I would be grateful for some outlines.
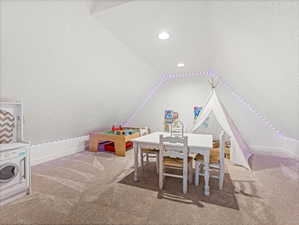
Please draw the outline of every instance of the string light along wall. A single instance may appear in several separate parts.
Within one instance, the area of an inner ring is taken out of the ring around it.
[[[160,87],[168,81],[174,79],[181,78],[185,78],[196,77],[201,76],[208,75],[209,72],[201,72],[203,73],[198,73],[180,74],[175,74],[161,75],[160,78],[156,84],[150,89],[148,93],[144,99],[141,103],[136,109],[129,117],[126,122],[120,123],[124,126],[127,126],[134,120],[136,116],[144,107],[152,98],[156,93]]]
[[[281,131],[274,127],[272,123],[262,114],[260,113],[250,104],[248,102],[245,98],[237,93],[236,92],[230,84],[220,76],[211,71],[208,71],[204,72],[187,73],[181,74],[167,74],[161,75],[159,80],[150,90],[142,102],[138,106],[135,111],[131,114],[127,120],[127,121],[123,122],[122,125],[127,126],[134,120],[136,116],[152,98],[163,84],[170,80],[178,79],[182,79],[196,77],[203,77],[210,78],[212,77],[217,79],[220,85],[229,90],[233,97],[240,103],[245,106],[246,106],[247,110],[253,113],[260,121],[264,123],[266,127],[271,129],[274,133],[276,137],[277,136],[281,138],[290,138],[286,136],[281,132]],[[299,140],[291,138],[296,141],[299,141]]]

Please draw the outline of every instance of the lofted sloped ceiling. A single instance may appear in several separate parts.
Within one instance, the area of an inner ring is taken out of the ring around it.
[[[125,4],[133,0],[91,0],[90,3],[90,12],[93,13],[101,13],[101,12],[123,4]]]
[[[197,1],[133,1],[119,6],[110,10],[105,11],[95,15],[100,23],[105,27],[140,57],[145,60],[157,71],[161,74],[171,72],[194,71],[206,70],[209,68],[211,47],[207,43],[209,39],[209,25],[208,14],[205,2]],[[158,39],[158,34],[163,31],[170,33],[170,38],[166,41],[162,41]],[[177,62],[185,62],[186,68],[176,68]]]
[[[233,86],[236,91],[248,101],[280,130],[288,136],[299,138],[299,97],[298,92],[299,54],[298,50],[299,46],[298,34],[299,20],[299,3],[295,1],[161,1],[145,1],[131,1],[103,11],[94,14],[96,20],[132,51],[137,56],[142,59],[160,74],[167,74],[189,72],[196,72],[212,70],[223,77]],[[167,31],[170,35],[169,41],[160,41],[157,36],[162,31]],[[178,68],[176,64],[183,61],[186,67]],[[279,99],[292,99],[292,101],[276,101]],[[287,88],[282,87],[283,83]]]
[[[1,29],[0,38],[1,53],[0,58],[1,75],[0,90],[1,97],[22,101],[24,105],[25,125],[25,139],[35,144],[85,135],[96,129],[110,128],[114,124],[118,124],[126,119],[142,100],[148,89],[154,85],[159,76],[153,69],[131,51],[98,23],[90,14],[87,1],[0,1],[0,25]]]

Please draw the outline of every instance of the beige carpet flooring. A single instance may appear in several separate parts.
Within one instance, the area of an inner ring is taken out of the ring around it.
[[[188,194],[182,195],[182,182],[174,178],[167,178],[164,190],[160,193],[157,188],[158,180],[155,171],[154,163],[148,164],[142,172],[140,169],[140,183],[133,182],[133,151],[129,151],[127,157],[117,157],[113,154],[101,152],[97,153],[84,152],[35,166],[32,170],[32,194],[2,207],[0,211],[0,224],[198,224],[257,225],[299,225],[299,161],[264,155],[255,155],[252,160],[253,171],[250,172],[243,168],[233,165],[227,160],[226,165],[226,172],[223,192],[218,190],[217,180],[210,179],[211,194],[208,198],[202,195],[203,188],[202,184],[198,187],[191,185]]]

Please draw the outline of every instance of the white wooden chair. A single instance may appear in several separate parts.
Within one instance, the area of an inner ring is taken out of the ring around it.
[[[184,135],[184,125],[182,121],[177,121],[173,123],[170,126],[170,135],[173,136],[178,136],[183,137]]]
[[[145,158],[147,163],[149,163],[149,159],[152,158],[154,158],[156,161],[156,170],[158,175],[159,169],[159,150],[157,149],[141,149],[140,153],[141,159],[141,166],[143,169],[144,165],[144,158]],[[150,129],[147,127],[140,129],[140,136],[142,136],[146,135],[150,133]]]
[[[192,184],[192,157],[189,157],[188,139],[187,136],[183,137],[175,136],[171,136],[163,137],[163,135],[160,135],[159,140],[159,147],[160,151],[159,158],[159,189],[162,190],[163,188],[163,183],[166,176],[179,178],[183,178],[183,193],[186,194],[188,187],[187,188],[188,180]],[[165,172],[165,168],[169,168],[183,171],[182,175],[173,174]],[[189,178],[187,177],[189,173]]]
[[[219,148],[215,148],[211,149],[210,154],[209,166],[210,170],[218,170],[220,175],[215,175],[209,177],[211,177],[219,179],[219,188],[221,191],[223,187],[224,175],[224,148],[225,144],[224,137],[224,132],[222,131],[220,132],[219,141]],[[204,160],[203,155],[199,154],[197,154],[195,158],[195,185],[198,186],[199,182],[199,176],[204,176],[204,173],[202,173],[204,164]]]

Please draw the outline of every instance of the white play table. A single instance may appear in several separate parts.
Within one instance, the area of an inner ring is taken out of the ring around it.
[[[185,133],[184,136],[188,136],[188,145],[190,153],[195,153],[195,154],[199,153],[203,155],[204,157],[205,175],[205,179],[204,193],[205,195],[209,195],[209,164],[210,150],[212,149],[213,145],[213,139],[212,135],[199,134]],[[162,133],[164,137],[165,136],[169,136],[169,133],[165,132],[154,132],[150,134],[130,140],[134,143],[135,172],[134,170],[134,181],[137,182],[138,180],[138,156],[141,148],[154,149],[159,149],[159,137]]]

